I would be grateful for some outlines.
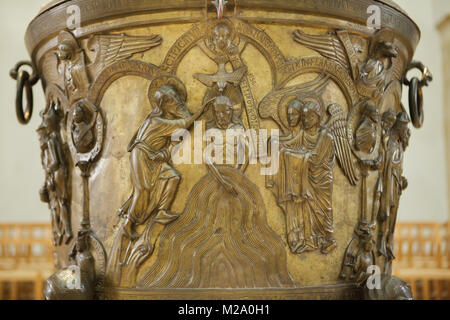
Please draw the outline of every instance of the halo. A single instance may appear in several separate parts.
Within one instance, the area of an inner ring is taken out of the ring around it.
[[[285,113],[285,103],[289,103],[289,99],[291,100],[295,97],[301,100],[309,98],[310,99],[314,99],[321,107],[324,111],[324,105],[322,97],[323,94],[330,81],[330,76],[323,73],[320,73],[314,80],[296,85],[279,89],[271,92],[265,96],[259,104],[259,114],[262,119],[266,119],[270,118],[276,122],[284,134],[289,134],[289,127],[287,124],[287,116]],[[325,117],[321,118],[325,121]],[[288,99],[285,102],[284,99]]]
[[[229,98],[233,105],[243,104],[244,100],[241,92],[240,91],[239,87],[235,86],[231,84],[228,84],[223,92],[220,92],[217,86],[211,87],[213,88],[208,88],[205,94],[203,99],[203,103],[205,103],[210,100],[216,97],[221,96],[225,96]]]
[[[280,120],[285,127],[288,128],[289,128],[289,126],[287,118],[287,113],[286,108],[289,103],[296,99],[299,99],[298,95],[294,93],[293,94],[289,94],[283,97],[280,101],[278,111]]]
[[[289,128],[287,119],[286,106],[292,101],[296,99],[302,102],[311,101],[316,102],[320,105],[321,121],[322,126],[326,120],[324,107],[324,103],[321,95],[314,94],[310,92],[306,92],[304,93],[295,93],[289,94],[283,97],[280,101],[278,111],[280,120],[285,127]]]
[[[238,118],[242,120],[243,107],[242,105],[243,101],[238,102],[236,103],[229,97],[225,95],[223,95],[230,99],[232,106],[233,118]],[[214,119],[213,108],[211,107],[210,106],[205,114],[205,118],[207,123],[213,121]],[[211,106],[214,104],[215,100],[218,96],[214,98],[211,99],[214,99],[210,101],[207,103]],[[202,102],[206,104],[207,101]]]
[[[207,31],[207,38],[208,44],[210,44],[214,42],[215,37],[214,30],[216,26],[222,24],[227,26],[230,33],[229,38],[236,46],[236,40],[238,36],[234,25],[228,18],[221,18],[223,19],[210,21],[208,24]]]
[[[148,97],[151,104],[153,108],[157,107],[154,97],[156,92],[162,87],[166,85],[169,85],[173,87],[184,102],[186,102],[187,98],[187,91],[185,85],[176,76],[170,75],[160,75],[162,76],[155,77],[150,84],[148,91]]]
[[[320,112],[320,125],[323,126],[327,121],[325,105],[321,94],[319,95],[314,93],[308,92],[306,93],[301,93],[297,95],[297,97],[300,101],[305,102],[315,102],[319,104]]]
[[[323,124],[326,122],[325,109],[323,100],[321,96],[306,95],[304,96],[299,96],[298,99],[304,102],[308,102],[310,101],[319,103],[320,111],[321,124]]]

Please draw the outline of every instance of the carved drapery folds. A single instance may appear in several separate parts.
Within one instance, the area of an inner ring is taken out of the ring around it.
[[[47,298],[90,298],[119,287],[142,292],[167,288],[202,289],[236,288],[254,290],[275,289],[298,290],[305,281],[297,267],[310,260],[322,266],[332,259],[342,261],[341,268],[325,281],[364,287],[375,265],[380,268],[389,291],[372,293],[372,298],[402,295],[408,297],[406,285],[390,277],[393,255],[393,236],[400,197],[407,184],[401,167],[411,133],[408,127],[410,120],[401,103],[402,82],[409,84],[412,98],[416,97],[414,125],[420,124],[421,90],[432,79],[425,67],[423,81],[403,79],[407,68],[401,45],[394,32],[382,29],[371,34],[331,28],[326,32],[309,33],[302,27],[284,27],[274,32],[240,18],[238,14],[225,16],[219,1],[217,5],[219,18],[212,17],[197,23],[181,24],[175,38],[170,31],[157,26],[139,30],[136,36],[121,34],[96,34],[79,38],[64,29],[57,38],[58,44],[50,55],[54,60],[51,80],[46,83],[47,106],[42,114],[42,125],[38,128],[45,178],[40,198],[48,203],[51,212],[55,246],[66,247],[65,267],[48,280]],[[115,121],[117,110],[103,102],[115,94],[140,97],[139,110],[119,109],[137,115],[139,126],[123,129],[123,133],[132,132],[118,153],[112,154],[112,133],[123,134]],[[102,200],[119,199],[120,203],[111,213],[101,210],[98,196],[91,202],[91,188],[108,165],[111,158],[119,159],[122,183],[113,194],[102,194]],[[181,149],[190,154],[190,135],[200,133],[200,139],[212,152],[203,156],[200,165],[180,164],[172,158]],[[115,81],[128,75],[149,82],[145,91],[112,93],[108,91]],[[75,290],[61,280],[69,270],[78,270],[81,287]],[[346,194],[355,195],[357,206],[351,206],[338,199]],[[262,175],[254,173],[275,164],[277,170]],[[216,160],[228,154],[235,155],[231,162]],[[81,204],[73,206],[73,193],[79,195]],[[72,185],[75,174],[79,175],[80,183]],[[262,131],[278,129],[269,137]],[[93,226],[92,217],[105,225]],[[235,134],[232,140],[224,138],[231,132]],[[185,60],[192,64],[186,72]],[[173,139],[181,131],[183,139]]]
[[[98,159],[103,147],[105,126],[102,111],[94,103],[102,98],[97,96],[92,96],[92,92],[103,94],[102,88],[109,83],[109,77],[100,77],[103,71],[116,68],[114,64],[122,60],[130,58],[133,54],[146,51],[161,44],[162,38],[157,35],[146,37],[129,37],[125,35],[100,35],[92,37],[87,41],[86,47],[95,54],[94,60],[89,62],[85,51],[70,31],[61,31],[58,37],[58,45],[55,53],[58,62],[56,68],[63,81],[63,90],[55,84],[50,84],[47,88],[47,97],[49,105],[42,115],[43,121],[38,130],[41,143],[42,161],[46,174],[46,183],[40,192],[42,200],[49,203],[52,214],[52,222],[54,233],[54,245],[60,245],[64,241],[68,246],[73,237],[71,224],[69,193],[69,156],[74,167],[78,167],[82,181],[82,210],[78,235],[72,246],[72,259],[76,262],[65,269],[57,272],[47,281],[46,299],[92,299],[95,295],[95,287],[103,286],[106,269],[106,252],[103,245],[91,227],[89,179],[91,170]],[[64,272],[72,274],[67,280],[64,276]],[[80,284],[82,287],[75,287],[71,281]],[[65,137],[65,143],[61,137],[62,132]],[[72,273],[74,267],[78,272]]]
[[[51,220],[53,232],[53,244],[57,246],[63,243],[68,244],[73,238],[71,225],[70,204],[70,197],[69,188],[70,184],[69,165],[69,157],[68,146],[63,141],[61,134],[61,126],[64,117],[60,99],[56,96],[49,95],[49,104],[46,110],[42,115],[43,120],[37,131],[39,136],[41,152],[42,165],[45,171],[45,180],[44,185],[40,191],[41,201],[48,203],[51,214]]]

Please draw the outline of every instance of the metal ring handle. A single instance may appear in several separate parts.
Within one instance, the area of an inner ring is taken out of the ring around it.
[[[411,119],[412,123],[415,128],[421,128],[423,124],[424,120],[423,103],[423,96],[422,87],[418,78],[415,77],[411,79],[409,87],[409,106]]]
[[[19,61],[10,72],[10,76],[15,80],[17,80],[19,72],[19,69],[23,66],[29,66],[32,70],[32,74],[28,81],[29,82],[31,86],[33,86],[38,82],[39,78],[39,77],[34,67],[31,62],[27,61]]]
[[[403,83],[407,86],[409,86],[409,107],[411,119],[412,123],[415,128],[421,128],[423,124],[424,120],[423,103],[423,93],[422,88],[429,85],[429,83],[433,80],[433,76],[427,67],[422,63],[417,61],[413,61],[408,67],[406,71],[403,79]],[[417,69],[421,71],[422,75],[420,81],[418,77],[414,77],[409,80],[407,79],[406,75],[411,69]]]
[[[29,81],[30,75],[25,71],[21,71],[18,76],[17,82],[16,97],[16,113],[19,123],[23,124],[27,124],[30,120],[32,115],[33,109],[33,100],[32,87]],[[23,94],[24,88],[26,91],[26,107],[24,111],[23,104]]]
[[[31,62],[25,61],[19,61],[10,72],[10,76],[15,80],[17,80],[16,97],[15,105],[16,109],[16,113],[19,123],[23,124],[27,124],[30,120],[32,115],[33,109],[33,95],[32,88],[39,80],[39,76]],[[31,67],[32,71],[31,77],[28,72],[24,70],[20,70],[23,66],[27,66]],[[24,111],[23,104],[23,93],[24,89],[26,92],[26,107]]]
[[[413,69],[417,69],[421,71],[422,73],[421,79],[419,83],[420,87],[427,86],[433,79],[433,77],[431,73],[427,67],[422,63],[417,61],[413,61],[408,67],[405,72],[405,76],[403,80],[403,83],[408,86],[410,85],[411,81],[406,78],[406,74],[411,70]]]

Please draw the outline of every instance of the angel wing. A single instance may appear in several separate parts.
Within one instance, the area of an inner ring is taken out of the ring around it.
[[[341,106],[337,104],[331,104],[328,108],[328,112],[330,116],[329,120],[327,122],[326,126],[334,138],[334,144],[337,158],[339,163],[345,174],[349,180],[352,185],[356,185],[359,180],[359,177],[352,156],[352,152],[351,147],[347,133],[347,123],[345,113]]]
[[[347,55],[347,51],[344,45],[339,38],[335,32],[322,35],[310,35],[306,34],[299,30],[295,30],[293,34],[294,40],[299,43],[308,48],[318,52],[323,56],[337,63],[343,67],[347,70],[351,70],[352,69],[348,60]]]
[[[225,70],[219,67],[219,71],[215,74],[207,75],[209,74],[199,74],[197,73],[192,76],[206,86],[212,87],[216,84],[222,92],[225,88],[228,82],[235,86],[239,85],[243,77],[247,71],[247,67],[243,66],[230,73],[226,72]]]
[[[225,80],[230,83],[231,83],[236,86],[239,85],[242,80],[242,79],[247,71],[247,68],[244,66],[237,69],[233,72],[231,73],[227,73],[225,76]]]
[[[214,76],[215,75],[201,74],[198,73],[193,75],[194,78],[199,81],[204,85],[208,87],[213,87],[215,82],[217,81]]]
[[[126,36],[124,33],[119,35],[104,35],[94,36],[89,42],[96,42],[96,55],[94,64],[97,70],[101,70],[109,66],[118,61],[126,59],[137,53],[144,52],[161,44],[163,39],[159,35],[143,36]]]

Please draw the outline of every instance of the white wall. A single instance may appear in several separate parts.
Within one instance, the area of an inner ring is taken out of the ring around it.
[[[34,87],[35,108],[32,121],[26,126],[20,125],[16,119],[14,102],[15,98],[15,82],[9,76],[9,70],[21,59],[28,61],[29,57],[24,44],[24,36],[27,25],[39,11],[42,1],[36,0],[1,0],[0,5],[0,39],[2,46],[0,53],[0,89],[2,105],[0,111],[0,218],[0,222],[16,222],[33,221],[40,222],[50,221],[47,205],[40,202],[38,192],[44,179],[40,161],[40,154],[36,131],[39,124],[39,112],[44,106],[44,99],[40,83]]]
[[[409,181],[409,186],[402,197],[399,215],[399,221],[412,220],[448,221],[448,210],[447,187],[443,111],[443,80],[442,55],[439,34],[436,28],[436,18],[433,9],[433,1],[413,0],[397,0],[396,2],[416,21],[422,32],[422,37],[414,58],[422,62],[429,67],[433,74],[434,80],[430,86],[424,89],[425,109],[425,124],[420,130],[413,129],[410,145],[405,158],[405,175]],[[435,0],[434,7],[439,7],[441,16],[446,9],[450,11],[449,0]],[[406,108],[408,106],[407,91],[405,89],[403,102]]]
[[[38,113],[45,106],[42,91],[39,85],[34,88],[35,102],[35,111],[32,122],[27,126],[22,126],[17,123],[14,109],[15,83],[8,77],[9,69],[19,60],[28,58],[23,39],[27,25],[39,10],[41,0],[1,0],[0,5],[0,26],[2,49],[0,53],[0,90],[3,103],[0,118],[0,204],[1,208],[0,222],[13,221],[50,221],[47,206],[39,201],[38,191],[43,181],[37,135],[35,131],[39,124],[40,118]],[[443,125],[442,116],[443,105],[442,64],[439,35],[435,27],[436,19],[443,17],[443,12],[450,12],[450,1],[444,0],[425,1],[421,0],[397,0],[398,4],[403,7],[418,24],[422,31],[422,40],[417,50],[416,58],[429,66],[433,73],[435,80],[430,88],[425,88],[426,120],[422,130],[414,130],[405,163],[405,174],[409,180],[409,187],[403,195],[399,216],[399,220],[430,220],[443,221],[448,219],[448,209]],[[404,104],[408,105],[405,98]]]
[[[450,14],[450,1],[448,0],[434,0],[432,1],[433,7],[433,13],[435,17],[437,23],[438,23],[443,20],[446,16]]]

